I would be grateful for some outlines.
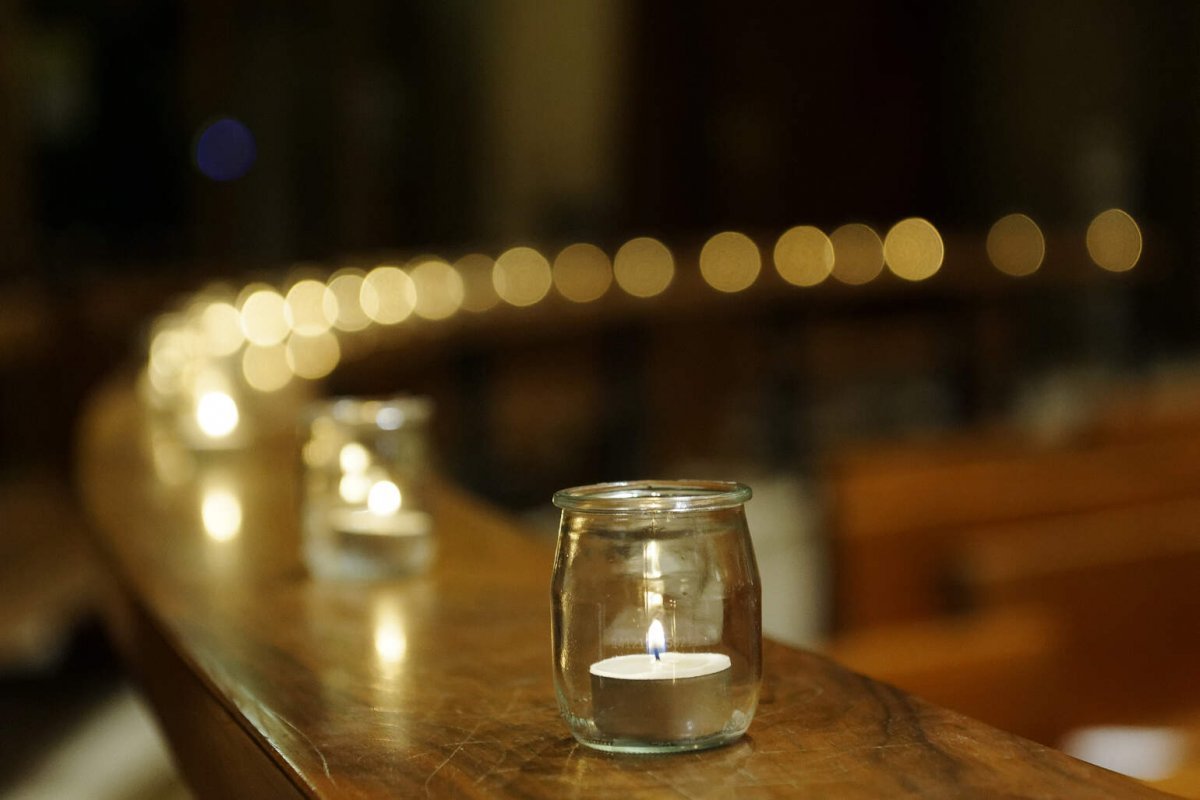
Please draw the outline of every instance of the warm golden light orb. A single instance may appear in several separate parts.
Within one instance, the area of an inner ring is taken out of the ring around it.
[[[327,331],[313,336],[307,336],[295,333],[287,341],[285,354],[288,366],[295,375],[305,379],[314,380],[326,377],[336,368],[341,358],[340,346],[337,337],[331,332]]]
[[[757,245],[748,237],[741,233],[729,231],[716,234],[707,241],[700,253],[700,271],[705,282],[716,290],[727,293],[734,293],[742,291],[754,283],[761,271],[761,256]]]
[[[518,307],[530,306],[542,300],[548,292],[552,283],[551,269],[548,261],[542,254],[530,247],[514,247],[497,258],[493,273],[493,283],[497,293],[505,302]]]
[[[636,297],[646,298],[655,296],[665,291],[673,280],[675,269],[674,260],[669,249],[662,242],[650,237],[639,237],[626,242],[618,251],[614,259],[614,276],[617,283],[625,292]]]
[[[843,283],[850,285],[863,285],[875,279],[882,271],[884,264],[883,246],[878,234],[868,225],[857,223],[851,223],[839,227],[830,234],[830,239],[834,252],[833,277]]]
[[[364,312],[372,321],[387,325],[397,324],[408,318],[414,310],[417,300],[415,285],[409,275],[397,266],[391,265],[380,265],[371,270],[364,278],[360,293],[360,302]]]
[[[1093,261],[1102,268],[1111,272],[1124,272],[1133,268],[1138,262],[1142,253],[1143,241],[1141,231],[1135,220],[1125,211],[1115,208],[1102,212],[1096,216],[1088,227],[1086,238],[1087,250]]]
[[[575,303],[586,303],[599,299],[607,292],[613,281],[612,265],[607,255],[597,246],[585,243],[576,243],[568,246],[562,250],[554,260],[552,274],[555,287],[562,296]]]
[[[264,288],[253,291],[245,298],[240,309],[242,329],[247,340],[253,344],[265,347],[281,343],[290,331],[286,313],[286,303],[284,297],[272,289]]]
[[[250,345],[242,353],[242,368],[243,376],[249,386],[261,392],[270,392],[280,390],[292,380],[293,372],[287,360],[286,348],[281,344],[266,346]]]
[[[1033,219],[1022,213],[1012,213],[1000,218],[990,229],[986,241],[986,247],[989,259],[998,270],[1013,277],[1023,277],[1035,273],[1042,265],[1045,254],[1045,240],[1041,230]]]
[[[885,262],[892,273],[907,281],[924,281],[940,271],[944,258],[944,244],[938,231],[931,223],[922,218],[913,217],[899,221],[888,232],[884,241],[883,250]]]
[[[463,296],[462,307],[469,312],[482,313],[494,308],[500,301],[493,280],[494,260],[488,256],[476,253],[461,256],[454,264],[463,281]]]
[[[421,261],[408,272],[416,290],[415,313],[426,320],[440,320],[448,318],[457,312],[462,305],[464,297],[464,284],[461,276],[455,268],[438,258]]]
[[[298,282],[289,289],[285,298],[285,315],[291,330],[301,335],[313,336],[329,331],[338,316],[338,304],[336,296],[323,282],[313,279],[306,279]]]
[[[328,287],[337,303],[337,314],[332,326],[342,332],[355,332],[363,330],[371,324],[371,320],[364,311],[361,302],[362,289],[364,282],[364,273],[355,269],[347,269],[336,272],[328,281]]]
[[[828,236],[816,227],[810,226],[796,226],[783,233],[779,238],[774,249],[774,260],[777,272],[789,283],[802,287],[811,287],[819,284],[831,275],[834,263],[834,250]]]

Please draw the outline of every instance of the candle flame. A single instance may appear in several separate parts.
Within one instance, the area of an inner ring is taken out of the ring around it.
[[[659,620],[653,620],[648,629],[646,637],[647,652],[654,655],[656,660],[661,660],[661,654],[666,650],[665,633],[662,624]]]

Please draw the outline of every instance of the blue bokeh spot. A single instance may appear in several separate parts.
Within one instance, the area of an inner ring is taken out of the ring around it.
[[[202,174],[215,181],[231,181],[242,177],[250,170],[256,159],[256,145],[252,132],[241,122],[229,117],[216,120],[203,128],[196,140],[194,156],[196,165]]]

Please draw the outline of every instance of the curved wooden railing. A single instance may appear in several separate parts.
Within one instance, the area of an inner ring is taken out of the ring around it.
[[[96,396],[82,426],[79,484],[115,582],[108,616],[116,639],[144,686],[190,784],[203,797],[705,797],[995,797],[1160,797],[1150,788],[904,694],[812,654],[767,641],[764,699],[747,738],[731,746],[701,753],[663,757],[619,757],[592,752],[575,744],[557,715],[550,676],[548,587],[553,545],[445,483],[433,495],[442,552],[432,572],[410,580],[369,586],[313,582],[299,560],[294,443],[285,437],[248,450],[190,457],[164,481],[157,471],[145,417],[130,380],[116,380]],[[222,498],[216,520],[212,497]]]

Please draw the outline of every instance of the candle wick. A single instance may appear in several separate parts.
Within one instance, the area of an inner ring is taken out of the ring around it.
[[[661,661],[661,651],[656,648],[652,651],[656,661]]]

